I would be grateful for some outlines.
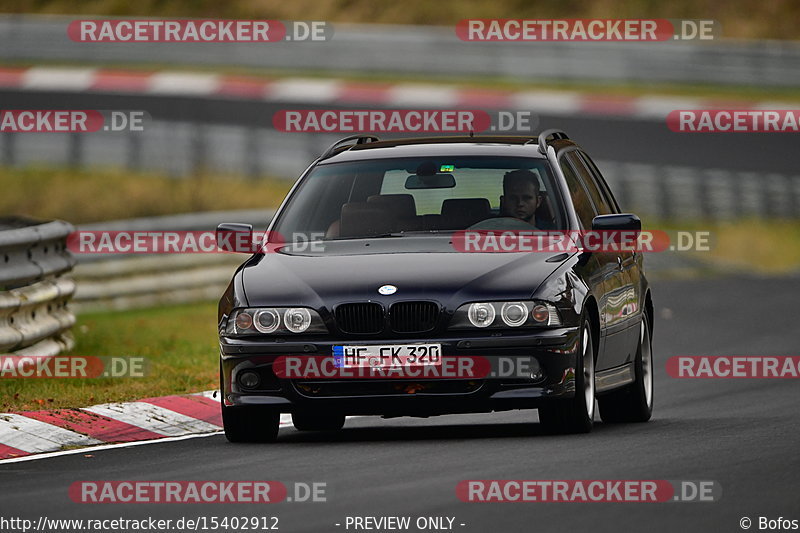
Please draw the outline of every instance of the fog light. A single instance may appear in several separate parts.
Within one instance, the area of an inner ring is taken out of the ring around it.
[[[245,388],[252,389],[256,388],[260,382],[260,377],[256,372],[252,371],[245,371],[240,374],[238,379],[240,384]]]

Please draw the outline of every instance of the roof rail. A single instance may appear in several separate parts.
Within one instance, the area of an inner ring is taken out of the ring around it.
[[[353,135],[341,139],[332,144],[318,159],[323,160],[332,156],[335,151],[349,141],[357,141],[352,145],[359,144],[365,144],[371,142],[376,142],[380,140],[378,137],[370,135]]]
[[[547,139],[552,136],[554,140],[569,139],[569,137],[564,131],[557,129],[548,129],[539,134],[538,139],[538,151],[543,154],[547,154]]]

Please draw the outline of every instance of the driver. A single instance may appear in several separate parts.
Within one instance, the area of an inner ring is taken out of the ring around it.
[[[541,202],[539,181],[535,173],[526,169],[519,169],[505,173],[503,180],[503,193],[500,197],[500,216],[516,218],[532,225],[536,224],[535,213]]]

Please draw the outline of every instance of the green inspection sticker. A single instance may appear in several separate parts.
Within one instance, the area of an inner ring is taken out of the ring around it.
[[[440,172],[453,172],[455,168],[455,166],[453,165],[441,165],[440,170]]]

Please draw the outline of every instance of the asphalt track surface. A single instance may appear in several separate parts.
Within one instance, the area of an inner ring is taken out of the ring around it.
[[[560,128],[566,131],[596,159],[611,161],[721,169],[739,171],[774,172],[791,175],[797,172],[795,161],[790,155],[796,153],[797,137],[789,133],[673,133],[667,127],[665,121],[601,116],[549,116],[546,110],[531,110],[539,119],[535,132],[548,128]],[[57,91],[35,92],[5,89],[0,91],[0,109],[132,109],[148,111],[153,119],[271,128],[273,113],[286,109],[366,109],[374,106],[307,105],[302,102],[273,102],[215,98],[139,95],[135,94],[81,93]],[[401,135],[387,135],[388,139]]]
[[[598,422],[590,435],[553,436],[542,433],[534,410],[490,414],[384,420],[376,417],[352,419],[338,433],[302,433],[290,428],[282,429],[276,444],[231,445],[220,435],[190,440],[117,449],[0,465],[0,515],[5,516],[94,519],[199,516],[277,516],[283,533],[343,531],[346,516],[455,516],[455,531],[491,532],[607,531],[740,532],[739,519],[748,516],[758,531],[758,517],[800,519],[800,462],[797,445],[800,440],[800,381],[794,379],[680,380],[667,377],[663,364],[672,355],[798,355],[796,298],[800,291],[800,279],[727,278],[653,283],[656,317],[654,345],[656,409],[650,423],[612,426]],[[455,485],[464,479],[629,479],[714,480],[722,486],[722,499],[711,503],[463,503],[456,498]],[[70,501],[67,490],[77,480],[279,480],[288,486],[295,481],[327,483],[327,503],[282,502],[273,505],[123,504],[80,504]]]

